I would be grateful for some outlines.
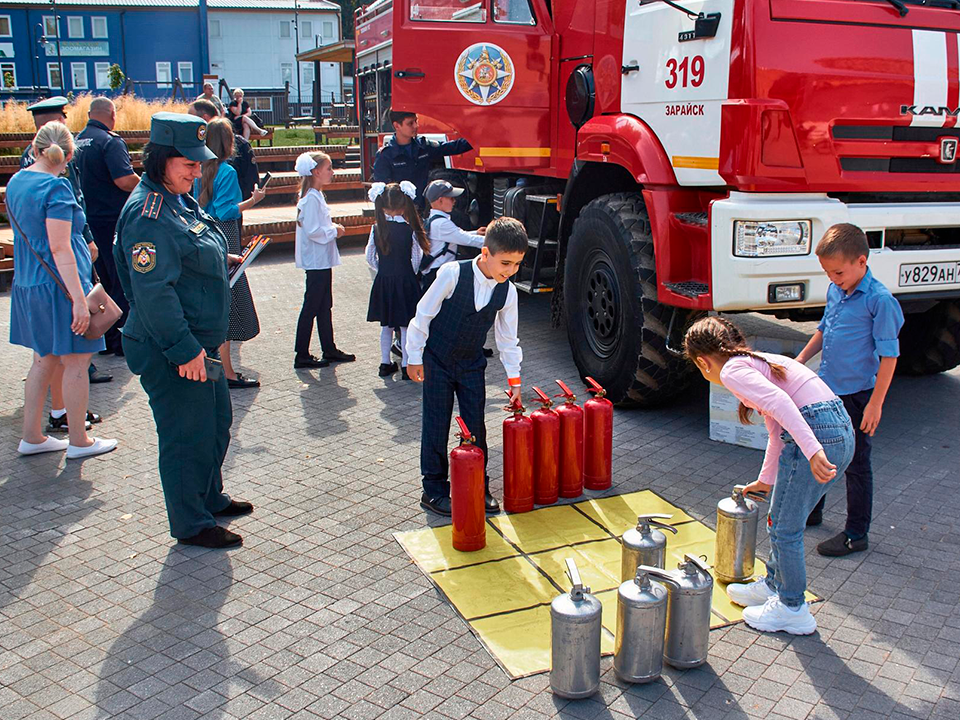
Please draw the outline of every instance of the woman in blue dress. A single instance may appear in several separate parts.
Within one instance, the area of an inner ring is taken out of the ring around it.
[[[195,195],[203,211],[214,218],[227,239],[229,253],[239,256],[242,252],[241,223],[242,212],[260,202],[266,194],[255,184],[251,197],[243,202],[236,170],[227,161],[234,153],[234,131],[227,119],[214,119],[207,124],[206,145],[218,158],[204,162],[201,178],[195,182]],[[230,317],[227,340],[219,349],[224,371],[230,388],[259,387],[259,380],[245,378],[233,369],[230,352],[230,341],[244,341],[252,339],[258,335],[260,330],[258,318],[247,279],[242,275],[231,289]]]
[[[89,387],[87,369],[93,353],[105,348],[103,339],[87,340],[82,336],[91,321],[85,298],[91,288],[92,266],[90,253],[82,234],[85,219],[67,179],[61,177],[74,149],[73,138],[64,123],[52,122],[43,126],[33,140],[35,164],[15,174],[6,187],[6,206],[21,230],[15,231],[14,260],[16,271],[12,289],[10,342],[34,350],[34,360],[26,380],[23,433],[18,452],[27,455],[67,449],[67,458],[82,458],[109,452],[117,446],[117,440],[88,437],[85,425]],[[57,367],[63,365],[63,393],[68,419],[69,441],[45,436],[42,431],[43,409],[47,387]],[[56,272],[73,299],[72,304],[50,273]],[[49,272],[38,259],[37,254],[47,264]]]

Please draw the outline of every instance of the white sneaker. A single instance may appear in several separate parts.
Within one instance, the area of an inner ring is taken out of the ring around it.
[[[766,582],[766,578],[757,578],[748,583],[732,583],[727,586],[726,591],[729,599],[735,604],[744,607],[748,607],[762,605],[770,598],[776,596],[775,591],[771,590]]]
[[[79,459],[109,453],[117,447],[118,441],[115,439],[107,439],[93,438],[93,444],[86,447],[79,447],[71,445],[67,448],[66,457],[69,459]]]
[[[746,607],[743,611],[743,618],[746,624],[755,629],[766,632],[785,632],[795,635],[809,635],[816,631],[817,625],[815,617],[810,613],[808,603],[804,603],[796,610],[790,609],[781,602],[776,594],[761,606]]]
[[[68,447],[69,441],[65,439],[59,439],[48,436],[43,442],[38,444],[26,442],[25,440],[21,440],[18,447],[18,452],[22,455],[30,455],[64,450]]]

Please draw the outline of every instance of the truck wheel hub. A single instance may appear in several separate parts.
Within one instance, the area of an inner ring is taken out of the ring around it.
[[[600,357],[606,358],[613,354],[617,344],[620,313],[619,287],[610,261],[605,253],[597,253],[589,265],[587,275],[586,302],[584,306],[584,322],[587,338],[593,352]]]

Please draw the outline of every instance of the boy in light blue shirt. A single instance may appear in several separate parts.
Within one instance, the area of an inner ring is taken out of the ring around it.
[[[871,440],[880,422],[883,403],[893,377],[899,353],[898,335],[903,323],[903,314],[899,303],[885,286],[872,275],[868,267],[869,247],[865,233],[857,226],[847,223],[830,226],[815,249],[821,265],[831,281],[823,318],[816,332],[796,359],[803,364],[822,350],[819,375],[842,400],[854,425],[856,441],[855,455],[846,472],[847,494],[847,519],[844,531],[818,545],[818,553],[827,556],[842,556],[868,549],[867,537],[872,517],[873,480],[870,456]],[[807,519],[807,526],[820,525],[825,496]]]

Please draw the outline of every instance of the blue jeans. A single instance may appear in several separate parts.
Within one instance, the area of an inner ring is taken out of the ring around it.
[[[837,467],[836,475],[829,483],[821,484],[814,478],[808,461],[790,435],[785,431],[780,435],[785,444],[780,456],[777,478],[771,497],[767,525],[771,543],[770,558],[767,564],[767,585],[778,594],[781,601],[790,608],[799,608],[805,601],[806,579],[804,549],[804,531],[807,517],[830,486],[843,476],[853,457],[855,448],[854,430],[849,416],[840,399],[806,405],[799,410],[822,446],[827,459]]]

